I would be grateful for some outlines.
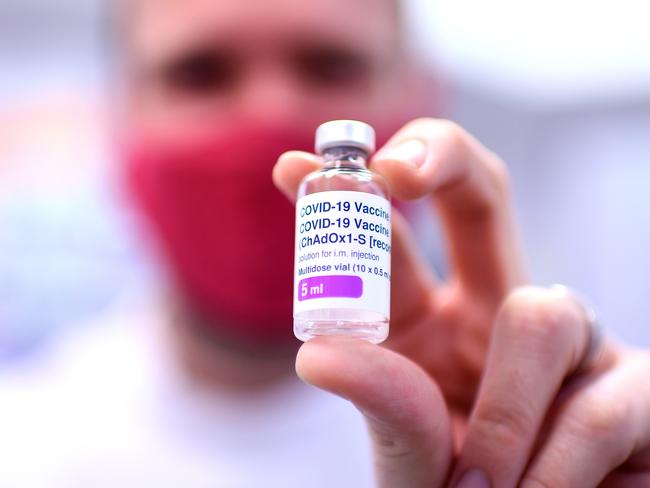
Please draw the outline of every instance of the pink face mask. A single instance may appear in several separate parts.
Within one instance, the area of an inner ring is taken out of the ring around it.
[[[125,174],[130,192],[148,220],[164,252],[170,270],[186,303],[204,320],[202,324],[223,335],[247,344],[286,345],[295,341],[292,331],[292,297],[294,210],[292,205],[274,186],[271,179],[272,169],[279,155],[288,150],[313,150],[314,126],[271,126],[252,123],[239,123],[226,130],[198,135],[183,134],[171,139],[148,140],[143,137],[127,149]]]
[[[246,124],[206,135],[177,137],[174,141],[140,141],[127,152],[126,175],[129,188],[139,206],[149,220],[166,256],[170,270],[183,295],[183,299],[212,327],[221,329],[230,336],[245,342],[282,343],[293,341],[291,300],[292,294],[293,240],[294,213],[292,205],[274,186],[271,179],[272,168],[279,154],[291,149],[311,150],[313,143],[312,128],[263,127]]]

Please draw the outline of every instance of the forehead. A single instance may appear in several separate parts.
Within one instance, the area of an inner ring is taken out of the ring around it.
[[[291,43],[325,39],[331,42],[352,43],[360,46],[385,46],[397,37],[397,0],[127,0],[125,4],[128,27],[127,31],[133,46],[144,53],[175,51],[195,42],[204,42],[208,39],[250,48],[268,48],[272,44],[280,42]]]

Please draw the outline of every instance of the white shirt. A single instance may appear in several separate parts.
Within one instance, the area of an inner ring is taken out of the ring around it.
[[[0,486],[41,487],[344,487],[373,487],[370,448],[362,416],[350,403],[306,385],[294,377],[269,391],[238,395],[216,391],[198,391],[182,378],[165,346],[159,318],[113,318],[86,328],[63,341],[38,360],[0,374]]]

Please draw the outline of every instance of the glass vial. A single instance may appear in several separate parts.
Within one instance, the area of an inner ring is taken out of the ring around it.
[[[303,342],[320,335],[341,335],[364,339],[377,344],[387,338],[389,329],[390,300],[391,207],[386,183],[382,176],[367,170],[367,160],[375,149],[375,133],[372,127],[360,121],[336,120],[321,125],[316,132],[316,152],[324,158],[324,168],[306,176],[300,185],[297,196],[294,283],[294,334]]]

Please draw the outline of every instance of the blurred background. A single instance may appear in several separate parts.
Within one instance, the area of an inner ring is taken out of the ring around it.
[[[640,345],[650,345],[650,258],[650,70],[650,3],[640,0],[598,2],[583,0],[516,1],[410,0],[409,7],[413,38],[416,49],[446,79],[445,116],[458,122],[505,159],[512,171],[518,210],[533,281],[542,284],[561,282],[583,291],[597,307],[605,326],[621,338]],[[111,172],[111,145],[105,129],[110,93],[110,51],[103,0],[3,0],[0,4],[0,362],[26,356],[61,331],[85,322],[156,278],[145,256],[137,251],[135,229]]]

